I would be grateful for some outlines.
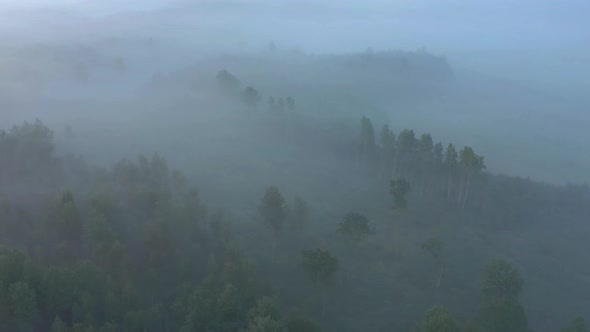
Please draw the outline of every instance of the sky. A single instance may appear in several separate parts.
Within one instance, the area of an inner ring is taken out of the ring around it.
[[[499,49],[513,50],[524,49],[586,48],[590,42],[590,2],[579,0],[546,1],[514,0],[475,1],[471,0],[370,0],[363,1],[349,0],[184,0],[50,0],[0,0],[0,11],[18,11],[32,15],[60,18],[61,23],[49,26],[51,32],[60,33],[85,21],[95,28],[103,24],[102,29],[107,30],[113,16],[135,14],[145,20],[162,20],[166,22],[167,16],[174,12],[199,17],[200,21],[193,22],[194,26],[212,26],[222,31],[226,28],[235,28],[234,33],[245,38],[277,39],[315,51],[321,48],[329,48],[334,51],[370,46],[378,48],[390,48],[398,45],[405,48],[426,46],[443,51],[462,49],[478,50]],[[308,34],[314,30],[313,38]],[[43,21],[32,24],[41,25]]]
[[[89,43],[114,36],[136,40],[153,38],[170,49],[178,48],[177,54],[188,54],[194,52],[256,51],[264,48],[273,40],[282,49],[297,49],[309,53],[359,52],[370,47],[377,50],[388,49],[414,50],[424,48],[433,53],[447,56],[453,65],[460,64],[467,68],[518,80],[527,80],[531,83],[542,84],[548,89],[559,88],[584,96],[583,88],[590,82],[590,46],[590,0],[377,0],[94,0],[0,0],[0,39],[17,43]]]

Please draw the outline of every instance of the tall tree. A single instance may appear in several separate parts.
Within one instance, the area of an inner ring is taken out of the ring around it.
[[[504,260],[494,260],[485,266],[483,284],[484,305],[483,303],[483,319],[488,331],[493,332],[528,332],[528,321],[522,305],[517,301],[523,287],[523,281],[518,271],[514,267]]]
[[[273,232],[272,252],[273,260],[276,246],[277,237],[281,230],[286,217],[285,200],[277,187],[271,186],[266,191],[261,201],[258,211],[262,219],[264,225]]]
[[[240,87],[240,81],[232,74],[228,70],[223,69],[218,72],[217,77],[218,84],[220,89],[229,96],[233,96],[237,95]]]
[[[361,156],[370,160],[373,159],[376,149],[375,139],[374,128],[370,119],[364,116],[363,116],[361,120],[360,141],[360,150]]]
[[[249,327],[247,332],[287,332],[280,320],[280,312],[278,306],[272,298],[268,297],[263,297],[257,301],[256,306],[252,308],[248,314],[249,318]]]
[[[81,213],[80,212],[74,201],[72,193],[68,191],[63,193],[53,221],[53,225],[57,234],[57,245],[61,252],[60,257],[56,257],[60,260],[64,259],[67,261],[71,261],[82,254],[82,232],[83,226]]]
[[[452,178],[456,171],[458,166],[458,154],[453,144],[449,144],[447,147],[444,158],[444,164],[446,168],[448,173],[447,190],[447,200],[450,200],[451,196],[452,184]]]
[[[401,175],[404,175],[405,170],[409,165],[412,161],[414,154],[416,150],[417,142],[416,136],[413,130],[405,129],[399,133],[397,137],[395,151],[396,151],[393,170],[392,171],[392,179],[396,176],[398,171],[398,167],[402,169]]]
[[[395,208],[407,208],[407,201],[405,196],[410,192],[411,188],[409,182],[404,178],[399,178],[396,180],[392,180],[390,183],[390,192],[394,198]]]
[[[426,133],[421,135],[420,140],[418,143],[418,149],[421,155],[422,161],[428,161],[432,159],[433,157],[433,151],[434,145],[432,137],[430,133]]]
[[[427,312],[423,320],[419,325],[418,332],[460,332],[461,330],[458,325],[453,318],[444,307],[434,307]]]
[[[461,189],[459,195],[459,207],[464,208],[468,197],[470,184],[471,180],[473,174],[485,169],[484,158],[483,156],[478,156],[471,147],[466,146],[460,151],[459,155],[460,161],[460,165],[464,173],[462,178],[461,185]],[[466,178],[465,186],[463,186],[463,178]]]
[[[419,165],[416,166],[420,170],[422,182],[420,186],[419,191],[420,195],[422,195],[429,185],[428,181],[429,182],[431,178],[434,164],[434,158],[433,151],[434,145],[432,137],[430,133],[425,133],[427,134],[422,134],[418,143],[418,151]]]
[[[269,111],[274,112],[276,111],[276,102],[274,97],[272,96],[270,96],[268,100],[269,107]]]
[[[291,113],[295,111],[295,100],[290,96],[288,96],[285,101],[287,109]]]
[[[380,136],[381,154],[381,162],[383,163],[383,167],[384,171],[387,171],[391,165],[393,161],[395,152],[395,142],[396,138],[393,132],[392,132],[386,123],[382,128]]]
[[[306,225],[308,221],[309,215],[307,204],[300,196],[295,196],[292,207],[289,214],[289,221],[293,229],[298,232],[302,231]]]
[[[434,147],[433,154],[436,165],[438,167],[442,166],[444,157],[443,154],[444,150],[443,146],[441,142],[438,142]]]
[[[251,108],[255,108],[258,104],[262,97],[258,91],[249,85],[247,88],[245,88],[241,95],[242,100],[247,106]]]
[[[338,231],[343,235],[349,239],[356,245],[357,245],[365,238],[370,234],[372,230],[369,225],[369,221],[367,217],[359,213],[354,212],[350,212],[346,214],[342,222],[340,223]]]
[[[302,260],[301,264],[308,273],[313,283],[317,285],[318,283],[322,287],[321,298],[321,312],[323,318],[325,311],[325,291],[328,286],[330,286],[339,267],[339,262],[337,258],[332,255],[329,251],[317,248],[312,250],[306,250],[302,252]]]
[[[570,324],[570,326],[566,328],[560,330],[560,332],[588,332],[588,327],[586,321],[581,317],[576,317]]]
[[[285,101],[283,97],[279,97],[276,104],[276,110],[279,114],[283,114],[285,111]]]
[[[25,282],[20,281],[10,285],[8,291],[10,314],[13,321],[13,331],[18,332],[26,332],[34,330],[38,317],[37,297],[34,289],[33,289]]]
[[[435,287],[439,289],[443,274],[443,245],[442,241],[438,238],[430,238],[421,245],[422,250],[428,253],[434,259],[436,268],[436,277],[434,283]]]

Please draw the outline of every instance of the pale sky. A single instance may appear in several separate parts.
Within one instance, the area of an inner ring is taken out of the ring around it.
[[[85,37],[112,31],[141,33],[141,29],[154,28],[186,30],[206,30],[213,34],[220,32],[220,38],[232,40],[240,39],[263,43],[269,40],[278,40],[290,45],[299,45],[306,49],[314,51],[324,48],[328,51],[341,51],[368,47],[381,48],[417,48],[422,46],[444,52],[461,49],[490,50],[584,48],[590,46],[590,0],[386,0],[117,0],[0,0],[0,11],[4,12],[4,18],[0,22],[0,31],[3,37],[18,36],[31,39],[59,36],[64,38],[77,35]],[[126,22],[116,21],[123,14],[130,15]]]

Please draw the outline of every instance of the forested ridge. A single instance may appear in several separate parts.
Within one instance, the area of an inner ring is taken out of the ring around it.
[[[290,188],[267,183],[265,192],[250,192],[257,200],[254,221],[231,212],[233,207],[211,208],[202,199],[196,183],[167,163],[165,150],[152,155],[131,156],[109,167],[99,166],[74,153],[61,153],[52,130],[39,120],[18,124],[0,133],[0,331],[417,331],[472,331],[511,332],[530,331],[533,324],[527,316],[527,281],[510,254],[521,249],[507,245],[504,252],[495,252],[493,232],[521,234],[543,227],[567,228],[582,227],[590,214],[590,189],[584,185],[560,186],[486,172],[486,159],[468,144],[438,142],[430,133],[418,134],[411,128],[394,133],[388,124],[375,125],[369,117],[362,117],[352,132],[332,138],[338,145],[319,141],[323,128],[291,119],[298,116],[299,101],[291,96],[265,96],[254,87],[242,84],[234,75],[224,69],[216,76],[221,99],[235,104],[245,127],[261,119],[252,114],[266,114],[270,134],[280,147],[311,141],[309,159],[317,153],[332,153],[356,172],[354,182],[363,182],[373,189],[365,199],[369,210],[341,204],[337,220],[318,220],[324,202],[299,195]],[[588,309],[580,306],[578,311],[557,315],[563,332],[588,331],[583,317]],[[59,137],[70,142],[85,134],[68,126]],[[552,261],[560,260],[551,245],[538,249]],[[330,186],[330,179],[316,178],[316,187]],[[339,189],[347,186],[347,177],[339,176]],[[557,313],[562,305],[557,301],[549,304]],[[332,198],[347,193],[333,191]],[[544,262],[524,265],[538,267]],[[553,284],[558,293],[561,285]]]

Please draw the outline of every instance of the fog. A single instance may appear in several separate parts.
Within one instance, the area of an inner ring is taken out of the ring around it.
[[[5,19],[1,24],[6,63],[25,52],[27,56],[36,57],[34,74],[45,80],[50,90],[60,85],[56,65],[34,51],[70,52],[72,56],[122,58],[133,75],[115,78],[136,89],[157,72],[172,72],[192,65],[199,59],[229,52],[255,54],[265,49],[270,41],[274,41],[284,51],[296,50],[308,54],[330,54],[360,52],[370,47],[375,50],[415,50],[423,48],[447,58],[457,76],[456,85],[465,83],[478,89],[485,89],[491,102],[499,104],[488,110],[473,110],[472,113],[486,113],[492,123],[510,122],[509,137],[499,143],[493,132],[485,140],[495,141],[504,146],[516,145],[519,153],[546,164],[534,156],[553,148],[553,157],[567,161],[560,163],[561,171],[556,171],[555,164],[535,165],[535,177],[552,182],[569,182],[588,181],[585,169],[589,162],[585,155],[565,156],[559,145],[565,142],[573,148],[567,152],[580,151],[587,137],[580,131],[589,123],[584,114],[588,100],[585,89],[589,84],[590,71],[589,24],[584,15],[590,9],[585,1],[568,1],[564,3],[508,1],[477,3],[462,1],[372,1],[360,4],[354,1],[281,1],[150,1],[132,2],[104,1],[98,2],[54,1],[50,3],[35,1],[4,1],[1,6]],[[496,171],[530,175],[529,166],[516,161],[513,165],[498,165]],[[548,146],[533,146],[538,137],[549,133],[553,138]],[[530,123],[527,114],[540,114],[547,123]],[[142,47],[147,39],[153,41],[155,50],[147,52]],[[99,77],[91,81],[106,89],[111,84]],[[451,107],[458,111],[466,107],[466,102],[459,100]],[[97,94],[97,87],[93,85],[87,91],[79,93]],[[521,100],[504,102],[511,98],[505,89]],[[10,79],[12,85],[20,85],[19,80]],[[11,70],[16,71],[19,65],[10,64]],[[56,91],[48,91],[46,95],[55,96]],[[485,153],[495,153],[494,149],[488,149]]]
[[[248,0],[0,1],[0,204],[0,287],[0,324],[1,331],[556,331],[576,331],[589,318],[590,270],[588,265],[590,137],[590,5],[589,1],[345,0]],[[10,274],[18,259],[10,249],[19,251],[38,276]],[[56,269],[79,281],[70,284]],[[102,298],[91,289],[104,289]],[[68,290],[70,298],[54,290]]]

